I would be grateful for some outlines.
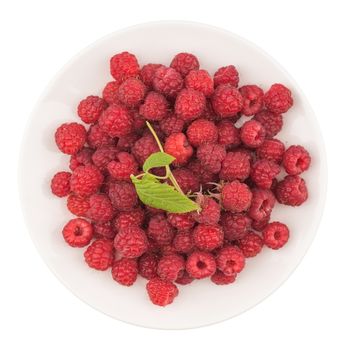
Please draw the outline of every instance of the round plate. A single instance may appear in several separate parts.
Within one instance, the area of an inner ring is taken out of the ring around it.
[[[19,169],[19,184],[23,211],[30,234],[42,258],[61,281],[78,297],[95,308],[119,320],[142,326],[166,329],[181,329],[203,326],[228,319],[252,307],[269,295],[284,282],[299,263],[313,240],[321,217],[325,199],[327,173],[324,146],[316,118],[305,97],[292,78],[271,57],[249,42],[229,32],[202,24],[183,22],[160,22],[139,25],[114,33],[98,41],[73,58],[58,74],[46,89],[31,115],[23,140]],[[213,285],[209,280],[195,281],[191,285],[179,287],[180,292],[174,303],[164,308],[154,306],[148,299],[145,289],[146,281],[140,277],[132,287],[127,288],[117,284],[111,277],[110,271],[102,272],[89,269],[83,259],[83,249],[69,247],[62,238],[61,229],[72,216],[66,209],[66,201],[53,196],[50,191],[50,180],[54,173],[60,170],[68,170],[69,157],[59,152],[54,141],[54,132],[61,123],[71,121],[80,121],[75,113],[79,101],[88,95],[100,95],[105,84],[112,79],[109,73],[109,58],[120,51],[130,51],[136,55],[141,65],[150,62],[168,64],[176,53],[185,51],[194,53],[200,59],[201,67],[213,74],[218,67],[234,64],[240,73],[240,84],[257,84],[266,90],[272,83],[280,82],[292,89],[295,105],[285,116],[283,131],[277,136],[287,144],[302,144],[311,152],[313,166],[303,175],[309,188],[309,200],[300,207],[295,208],[277,205],[271,218],[285,223],[290,227],[291,237],[284,249],[277,251],[266,248],[255,258],[247,260],[246,267],[234,284],[226,286]]]

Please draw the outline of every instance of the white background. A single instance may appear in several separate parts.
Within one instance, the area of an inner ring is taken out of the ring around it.
[[[45,1],[13,1],[0,3],[0,35],[2,52],[0,58],[0,140],[1,144],[0,255],[0,349],[34,348],[39,349],[87,349],[133,347],[156,349],[197,348],[205,349],[225,347],[244,349],[266,348],[273,349],[317,348],[349,349],[350,345],[348,334],[350,305],[349,270],[350,230],[349,226],[350,193],[349,189],[350,69],[349,39],[350,25],[345,1],[218,1],[213,2],[181,0],[171,1]],[[53,276],[35,250],[23,222],[18,201],[16,171],[21,137],[30,112],[41,92],[58,69],[78,51],[102,36],[123,27],[146,21],[168,19],[194,20],[223,27],[252,41],[269,53],[283,65],[302,87],[315,111],[324,135],[328,156],[329,178],[328,197],[324,215],[316,238],[306,257],[292,276],[279,290],[255,308],[231,320],[213,326],[187,331],[161,331],[139,328],[116,321],[94,310],[77,299]]]

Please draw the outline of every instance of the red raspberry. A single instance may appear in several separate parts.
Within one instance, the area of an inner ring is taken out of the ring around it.
[[[125,211],[131,210],[138,204],[138,199],[135,188],[131,183],[125,182],[113,182],[109,187],[108,194],[114,207],[118,210]]]
[[[140,106],[139,111],[140,115],[144,117],[145,119],[153,121],[159,121],[163,119],[167,115],[169,107],[168,103],[165,97],[157,92],[151,91],[147,95],[143,104]]]
[[[116,160],[110,161],[107,167],[107,168],[109,172],[113,178],[119,181],[129,181],[130,179],[130,175],[132,174],[136,174],[138,170],[138,165],[133,155],[130,154],[126,152],[118,152]]]
[[[271,111],[279,114],[287,112],[293,104],[293,99],[290,90],[281,84],[273,84],[268,91],[264,94],[264,103],[266,108]]]
[[[233,123],[229,120],[223,120],[217,125],[218,131],[218,143],[227,147],[228,148],[233,148],[239,145],[240,144],[240,140],[239,129],[235,127]]]
[[[89,198],[81,197],[75,194],[70,194],[67,199],[67,207],[71,213],[77,216],[86,216],[86,214],[90,206],[89,202]]]
[[[234,181],[224,185],[221,190],[221,196],[222,206],[227,210],[234,212],[243,212],[249,208],[252,200],[252,193],[247,185],[238,181]]]
[[[150,63],[143,66],[140,72],[141,79],[145,85],[149,88],[151,88],[152,87],[154,75],[157,69],[161,67],[165,67],[161,64],[154,64]]]
[[[51,181],[51,190],[53,194],[59,197],[63,197],[67,196],[70,192],[70,183],[71,173],[63,171],[55,174]]]
[[[103,271],[107,269],[112,266],[114,259],[114,252],[113,241],[106,239],[97,239],[88,247],[84,253],[84,257],[87,264],[92,268]]]
[[[273,194],[270,190],[264,189],[256,188],[252,190],[253,195],[250,208],[248,214],[253,220],[260,221],[267,217],[269,217],[275,204],[275,198]]]
[[[154,90],[166,96],[174,99],[183,86],[183,80],[181,74],[174,69],[169,67],[161,66],[155,71],[153,81],[153,86]]]
[[[197,179],[198,183],[198,188],[200,183],[205,191],[209,187],[213,185],[209,184],[211,182],[216,182],[217,178],[216,179],[217,175],[210,172],[204,169],[198,160],[197,159],[192,161],[188,164],[188,167]]]
[[[240,92],[243,98],[243,104],[242,113],[247,116],[251,116],[257,113],[262,110],[263,104],[263,99],[264,93],[262,89],[256,85],[246,85],[239,88],[239,92]]]
[[[119,138],[117,144],[117,148],[120,150],[130,152],[130,151],[132,147],[139,138],[139,137],[140,136],[135,133],[131,133],[127,135]]]
[[[101,194],[93,194],[89,199],[89,203],[90,207],[86,214],[88,218],[89,218],[93,221],[98,222],[105,222],[109,221],[113,218],[114,212],[112,204],[107,195]]]
[[[240,135],[241,140],[245,146],[252,148],[256,148],[262,145],[263,141],[264,143],[266,133],[264,128],[262,124],[255,120],[249,120],[242,125]]]
[[[193,231],[193,240],[195,245],[198,249],[207,251],[211,251],[219,247],[223,244],[223,240],[224,236],[223,231],[221,227],[217,225],[211,225],[199,224]]]
[[[121,258],[121,259],[114,262],[111,270],[113,279],[120,284],[125,286],[129,286],[133,285],[137,278],[138,271],[137,266],[137,262],[135,259]]]
[[[118,103],[118,92],[120,84],[119,82],[115,81],[110,81],[112,82],[108,82],[104,88],[102,94],[104,100],[109,104]]]
[[[239,76],[238,72],[235,67],[236,66],[230,65],[228,66],[222,67],[217,70],[214,75],[214,84],[216,88],[219,85],[226,84],[230,84],[235,87],[237,87],[239,82]]]
[[[160,127],[161,131],[166,135],[164,136],[169,136],[174,133],[180,133],[183,131],[185,122],[181,119],[179,118],[174,115],[169,115],[169,116],[165,118],[160,121]]]
[[[131,112],[133,115],[134,123],[133,127],[134,131],[135,134],[140,135],[144,134],[144,133],[147,129],[146,125],[146,121],[139,113],[139,109],[131,111]]]
[[[173,282],[182,274],[185,268],[185,261],[183,257],[181,255],[177,254],[169,254],[164,256],[160,259],[158,263],[157,270],[158,276],[164,280],[168,281]]]
[[[93,125],[91,125],[89,131],[88,129],[87,141],[90,147],[95,148],[97,148],[105,146],[110,146],[115,144],[115,142],[112,137],[111,137],[101,129],[101,127],[97,124]]]
[[[178,232],[174,238],[173,243],[172,243],[174,248],[178,253],[182,253],[186,254],[191,252],[193,250],[194,246],[192,235],[189,231],[180,231],[182,232]]]
[[[243,99],[241,95],[237,89],[233,86],[229,84],[225,84],[223,85],[219,85],[215,90],[211,99],[213,108],[217,115],[222,118],[226,118],[233,117],[239,112],[240,112],[243,106]]]
[[[133,117],[126,108],[120,105],[115,104],[110,106],[101,114],[99,121],[99,125],[102,131],[106,133],[111,137],[119,137],[124,136],[132,132],[133,128]]]
[[[179,92],[176,99],[174,109],[175,107],[175,112],[177,116],[185,121],[189,121],[193,120],[197,118],[201,115],[204,110],[206,102],[205,96],[202,92],[192,89],[184,89]]]
[[[114,226],[117,231],[121,229],[126,228],[130,226],[136,226],[141,227],[143,223],[145,216],[144,210],[143,209],[139,207],[140,208],[136,208],[131,211],[124,212],[120,212],[117,216],[114,222]]]
[[[157,277],[157,269],[158,261],[157,256],[153,254],[146,253],[140,257],[138,261],[138,270],[140,275],[145,278],[149,280],[153,278]]]
[[[199,62],[197,58],[193,54],[187,53],[180,53],[175,56],[171,62],[170,66],[175,69],[184,77],[191,71],[194,70],[199,69]]]
[[[78,115],[84,123],[90,124],[95,123],[99,118],[104,109],[106,109],[108,105],[103,99],[97,96],[88,96],[88,97],[82,100],[79,104],[77,110]]]
[[[70,162],[69,166],[72,171],[73,171],[79,166],[83,165],[92,164],[92,155],[94,152],[95,151],[89,148],[85,147],[84,148],[75,154],[70,156]]]
[[[141,103],[145,96],[146,92],[146,87],[143,83],[143,82],[136,78],[129,78],[123,82],[120,86],[118,90],[118,100],[126,106],[129,107],[135,107],[141,104]]]
[[[288,175],[281,181],[277,185],[275,191],[276,197],[279,203],[292,206],[299,206],[307,200],[308,196],[308,192],[305,181],[297,175]]]
[[[103,176],[96,166],[92,165],[88,165],[84,166],[80,166],[76,169],[72,173],[70,184],[71,186],[71,190],[75,193],[80,196],[88,196],[96,192],[101,185],[103,181]]]
[[[208,97],[213,93],[214,89],[214,84],[213,80],[209,74],[206,70],[191,70],[185,78],[185,84],[186,88],[189,88],[197,90],[201,92],[207,97]]]
[[[147,158],[153,153],[159,152],[159,148],[153,136],[149,134],[146,134],[146,135],[137,140],[132,148],[132,153],[140,165],[142,166]]]
[[[94,234],[95,237],[98,238],[114,239],[116,232],[113,227],[112,223],[109,221],[107,222],[98,222],[93,224]]]
[[[278,134],[281,130],[283,126],[283,118],[281,114],[277,114],[270,111],[264,110],[263,110],[258,113],[257,113],[253,119],[261,123],[262,124],[264,128],[266,133],[266,137],[269,138],[273,137]]]
[[[279,140],[275,139],[268,139],[263,142],[263,143],[257,150],[257,156],[261,159],[266,159],[272,161],[273,161],[278,164],[280,164],[282,160],[284,152],[285,152],[285,147],[283,143]]]
[[[193,146],[197,147],[202,144],[209,143],[216,143],[218,136],[218,130],[215,124],[209,120],[203,119],[197,119],[191,123],[187,129],[186,133],[189,141]]]
[[[188,256],[186,263],[186,270],[190,276],[196,279],[202,279],[210,276],[214,274],[216,270],[216,264],[215,259],[211,253],[199,251],[195,251]]]
[[[186,168],[179,168],[174,170],[173,169],[173,174],[180,187],[185,194],[191,192],[193,193],[199,191],[200,187],[199,179],[196,176],[193,172]]]
[[[181,277],[178,277],[175,282],[176,283],[182,285],[186,285],[191,283],[194,279],[194,278],[190,276],[187,272],[188,271],[184,271]]]
[[[193,218],[192,217],[191,213],[178,214],[174,213],[168,213],[167,218],[168,221],[173,228],[180,230],[188,230],[192,229],[195,224],[195,222]]]
[[[254,230],[262,232],[265,227],[266,227],[270,220],[270,215],[267,216],[263,218],[264,219],[258,221],[254,220],[252,221],[252,225],[251,225]]]
[[[279,222],[272,222],[267,225],[263,232],[264,243],[270,248],[273,249],[278,249],[284,246],[287,242],[289,238],[289,231],[288,227],[284,224]]]
[[[85,220],[80,218],[76,218],[69,221],[64,227],[62,231],[63,237],[68,244],[73,247],[83,247],[89,244],[92,238],[93,234],[93,230],[92,226],[89,222]]]
[[[221,170],[219,175],[221,180],[230,181],[236,180],[244,181],[249,176],[251,167],[250,164],[250,156],[246,152],[238,151],[233,152],[228,152],[221,165]]]
[[[222,162],[226,156],[226,151],[224,146],[217,144],[204,144],[199,146],[197,150],[197,157],[201,164],[204,169],[212,173],[216,174],[220,172]]]
[[[119,151],[116,147],[112,146],[103,146],[105,147],[98,148],[94,153],[92,156],[92,160],[95,166],[101,171],[105,169],[110,162],[116,158]]]
[[[165,141],[164,147],[164,151],[169,154],[176,158],[173,164],[178,166],[186,164],[191,157],[193,153],[193,148],[188,142],[186,136],[182,133],[174,133],[167,137]]]
[[[220,206],[214,199],[207,196],[199,195],[198,195],[196,200],[197,204],[201,207],[201,211],[199,212],[194,212],[193,211],[192,216],[198,223],[210,225],[214,225],[218,223],[220,219],[220,214],[221,210]]]
[[[234,246],[228,246],[221,249],[218,253],[216,258],[216,262],[218,269],[226,275],[234,275],[237,273],[241,272],[245,265],[245,258],[241,250]]]
[[[147,233],[149,237],[155,241],[158,245],[163,246],[169,245],[172,241],[174,236],[174,231],[167,220],[163,214],[157,214],[150,218],[148,225]]]
[[[140,256],[146,252],[148,247],[148,243],[146,235],[144,231],[140,228],[136,226],[131,226],[124,228],[120,229],[114,239],[114,246],[117,251],[124,257],[129,258],[136,258]]]
[[[283,165],[286,171],[290,175],[299,175],[310,167],[311,158],[308,152],[304,147],[297,145],[293,145],[288,148],[284,154],[283,159]]]
[[[113,56],[110,60],[110,72],[113,77],[116,81],[120,83],[131,77],[136,77],[139,73],[139,65],[137,60],[135,56],[128,52],[123,52]]]
[[[280,166],[275,163],[275,162],[264,159],[258,160],[253,163],[250,176],[253,182],[259,187],[265,189],[271,188],[273,181],[280,172]]]
[[[238,247],[239,247],[246,258],[253,257],[257,255],[262,249],[264,243],[261,237],[258,235],[252,232],[250,232],[243,238],[238,241]]]
[[[159,249],[159,253],[162,257],[163,256],[171,254],[175,254],[177,253],[175,249],[172,244],[170,244],[168,245],[160,246]]]
[[[86,141],[86,131],[83,125],[76,123],[64,123],[56,130],[55,135],[55,139],[57,147],[59,148],[61,152],[71,155],[77,153],[81,149],[82,149]]]
[[[204,119],[205,119],[216,122],[220,120],[221,118],[218,117],[215,113],[212,106],[210,99],[207,99],[206,102],[204,109],[200,117]]]
[[[230,275],[226,275],[222,272],[219,270],[218,270],[211,276],[211,280],[214,284],[221,285],[225,285],[233,283],[236,279],[237,274]]]
[[[241,239],[246,236],[249,231],[251,227],[252,220],[245,214],[239,214],[241,213],[236,214],[228,212],[222,214],[220,223],[222,226],[224,233],[224,238],[230,241]]]
[[[159,306],[165,306],[172,303],[175,298],[178,294],[178,289],[175,284],[171,282],[162,280],[162,279],[156,277],[151,279],[150,279],[146,286],[147,293],[152,303]]]

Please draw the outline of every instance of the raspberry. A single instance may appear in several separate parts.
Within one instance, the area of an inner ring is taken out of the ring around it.
[[[251,148],[256,148],[262,145],[263,141],[264,143],[266,133],[264,128],[262,124],[255,120],[251,120],[244,123],[241,128],[240,137],[244,145]]]
[[[188,230],[192,229],[195,223],[194,219],[192,218],[191,213],[178,214],[174,213],[168,213],[167,218],[168,221],[173,228],[180,230]]]
[[[216,175],[206,170],[201,166],[200,162],[197,159],[192,161],[188,164],[188,169],[192,172],[197,179],[198,185],[198,189],[199,187],[199,183],[202,185],[203,189],[207,189],[209,185],[210,186],[212,186],[208,183],[217,181],[216,180]]]
[[[109,104],[118,103],[118,92],[120,84],[119,82],[115,81],[110,81],[112,82],[108,82],[104,88],[102,94],[104,100]]]
[[[188,231],[180,231],[182,232],[178,232],[174,238],[173,243],[172,243],[175,250],[179,253],[184,253],[186,254],[192,251],[194,247],[194,245],[191,233]]]
[[[277,185],[275,191],[276,197],[279,203],[292,206],[299,206],[307,200],[308,196],[308,192],[305,181],[297,175],[288,175],[281,181]]]
[[[227,210],[234,212],[243,212],[249,208],[252,200],[252,193],[247,185],[238,181],[234,181],[224,185],[221,190],[221,196],[222,206]]]
[[[167,244],[169,245],[164,245],[159,247],[159,253],[162,257],[163,256],[171,254],[175,254],[177,253],[175,249],[172,244]]]
[[[114,254],[113,241],[106,239],[97,239],[88,247],[84,253],[84,257],[86,262],[88,266],[97,270],[102,270],[100,271],[107,270],[111,266],[112,266],[114,258]]]
[[[284,154],[283,159],[283,165],[286,171],[290,175],[299,175],[310,167],[311,158],[308,152],[304,147],[297,145],[293,145],[288,148]]]
[[[193,211],[192,216],[198,223],[210,225],[214,225],[218,223],[220,219],[220,215],[221,209],[219,204],[213,199],[207,196],[199,195],[198,195],[196,200],[198,205],[202,208],[200,212],[194,212]]]
[[[139,73],[139,65],[137,60],[135,56],[128,52],[123,52],[113,56],[110,60],[110,72],[113,77],[116,81],[120,83],[131,77],[136,77]]]
[[[261,237],[258,235],[252,232],[250,232],[243,238],[238,241],[238,247],[239,247],[246,258],[253,257],[257,255],[262,249],[264,243]]]
[[[263,142],[263,143],[257,150],[257,156],[261,159],[266,159],[270,161],[274,161],[275,163],[280,164],[282,160],[284,152],[285,152],[285,147],[283,143],[279,140],[275,139],[268,139]]]
[[[114,226],[117,231],[121,229],[126,228],[130,226],[136,226],[141,227],[143,223],[145,216],[144,211],[143,209],[139,207],[140,208],[136,208],[131,211],[124,212],[120,212],[117,216],[114,222]]]
[[[182,133],[174,133],[167,137],[165,141],[164,147],[164,151],[169,154],[176,158],[173,164],[178,166],[186,164],[191,157],[193,153],[193,148],[188,142],[186,136]]]
[[[197,157],[201,164],[204,169],[212,173],[219,173],[221,169],[221,165],[226,155],[226,151],[224,146],[217,144],[204,144],[199,146],[197,150]]]
[[[177,254],[171,254],[163,256],[158,263],[157,270],[158,276],[164,280],[172,282],[174,282],[183,272],[185,268],[185,261],[184,259],[181,255]]]
[[[222,272],[219,270],[218,270],[211,276],[211,280],[214,284],[221,285],[225,285],[233,283],[236,279],[237,274],[230,275],[226,275]]]
[[[110,221],[106,222],[98,222],[93,224],[94,234],[96,238],[103,238],[110,239],[114,239],[116,232],[113,228],[113,226]]]
[[[88,165],[84,166],[80,166],[73,171],[70,182],[71,190],[76,194],[80,196],[88,196],[96,192],[101,185],[103,181],[103,176],[96,166],[92,165]]]
[[[120,86],[118,90],[118,100],[126,106],[129,107],[135,107],[141,104],[141,103],[145,96],[146,92],[146,87],[143,83],[143,82],[138,79],[134,78],[129,78],[123,82]]]
[[[264,94],[264,103],[266,108],[271,111],[278,114],[284,113],[288,111],[293,104],[293,99],[290,90],[281,84],[273,84],[268,91]]]
[[[163,133],[167,136],[169,136],[174,133],[180,133],[183,131],[185,122],[181,119],[177,117],[174,115],[169,115],[169,116],[165,118],[160,121],[160,128]]]
[[[273,194],[270,190],[257,188],[252,190],[253,195],[250,208],[248,214],[253,220],[260,221],[267,217],[269,217],[275,204],[275,198]]]
[[[137,278],[138,271],[137,267],[137,263],[135,259],[121,258],[121,259],[114,262],[111,270],[113,279],[120,284],[125,286],[129,286],[133,285]]]
[[[175,56],[171,62],[170,66],[175,69],[184,77],[190,72],[190,71],[199,69],[199,62],[197,58],[193,54],[189,53],[180,53]]]
[[[271,188],[273,181],[280,172],[280,166],[273,162],[265,159],[261,160],[258,160],[253,163],[250,176],[253,182],[260,188],[267,189]]]
[[[110,106],[101,114],[99,121],[99,125],[102,131],[106,133],[111,137],[119,137],[124,136],[130,133],[133,129],[133,117],[126,108],[120,105],[115,104]]]
[[[221,118],[225,118],[234,117],[237,113],[241,111],[243,106],[243,99],[237,88],[229,84],[225,84],[223,85],[219,85],[215,90],[211,99],[213,108],[217,115],[221,117]]]
[[[130,179],[130,175],[132,174],[136,174],[138,170],[138,165],[134,157],[134,156],[129,153],[125,152],[119,152],[116,159],[108,163],[107,169],[113,178],[119,181],[129,181]]]
[[[90,147],[94,148],[98,148],[100,147],[114,145],[115,142],[114,142],[113,138],[103,131],[102,131],[101,127],[97,124],[93,125],[91,125],[89,131],[88,129],[87,141]]]
[[[174,99],[183,86],[183,80],[181,74],[174,69],[169,67],[161,66],[155,71],[153,79],[153,86],[154,90],[166,96]]]
[[[206,70],[191,70],[185,78],[185,84],[186,88],[194,89],[199,91],[203,93],[206,97],[208,97],[213,93],[214,89],[214,84],[213,80],[209,74]]]
[[[241,272],[245,265],[245,258],[241,250],[234,246],[228,246],[223,248],[217,253],[216,262],[218,269],[226,275],[234,275],[237,273]]]
[[[229,120],[223,120],[217,125],[218,133],[218,143],[227,147],[228,148],[233,148],[239,145],[240,144],[240,140],[239,129],[235,127],[233,123]]]
[[[131,210],[138,204],[138,199],[135,188],[131,183],[125,182],[115,182],[110,185],[109,189],[108,194],[114,207],[118,210],[125,211]]]
[[[69,221],[64,227],[62,231],[63,237],[68,244],[73,247],[83,247],[89,244],[92,238],[93,234],[93,229],[91,224],[87,221],[80,218],[76,218]]]
[[[215,124],[209,120],[203,119],[197,119],[190,124],[186,132],[188,140],[193,146],[197,147],[205,143],[215,143],[218,138],[218,130]]]
[[[237,214],[226,212],[222,214],[220,223],[222,226],[224,233],[224,238],[230,241],[241,239],[245,237],[249,231],[251,227],[252,220],[247,215],[239,213]]]
[[[138,270],[140,275],[145,278],[149,280],[155,277],[157,277],[157,269],[158,261],[157,257],[153,254],[146,253],[140,257],[138,261]]]
[[[142,135],[144,132],[146,128],[146,120],[139,114],[139,110],[133,110],[132,112],[134,120],[134,126],[133,124],[134,133],[136,133],[138,135]]]
[[[270,215],[268,215],[261,220],[255,221],[257,220],[253,220],[251,225],[254,230],[262,232],[265,227],[266,227],[270,220]]]
[[[179,92],[176,99],[174,109],[175,107],[175,112],[177,116],[185,121],[190,121],[195,119],[199,117],[202,113],[205,107],[206,101],[204,94],[202,92],[192,89],[184,89]]]
[[[263,232],[264,243],[270,248],[273,249],[278,249],[284,246],[287,242],[289,238],[289,231],[288,227],[284,224],[279,222],[272,222],[267,225]]]
[[[144,231],[140,228],[136,226],[131,226],[120,229],[114,239],[114,247],[123,257],[128,258],[136,258],[140,256],[146,252],[148,247],[148,243],[146,235]]]
[[[59,197],[63,197],[67,196],[70,192],[70,183],[71,173],[63,171],[55,174],[51,181],[51,190],[53,194]]]
[[[262,110],[263,104],[263,99],[264,93],[262,89],[256,85],[246,85],[239,88],[239,92],[240,92],[243,98],[243,104],[242,113],[247,116],[251,116],[257,113]]]
[[[219,85],[226,84],[230,84],[235,87],[237,87],[239,82],[239,76],[238,72],[235,67],[236,66],[230,65],[228,66],[222,67],[217,70],[214,75],[214,84],[216,88]]]
[[[146,288],[149,298],[153,304],[160,306],[165,306],[172,303],[175,298],[178,294],[178,289],[175,284],[171,282],[162,280],[162,279],[156,277],[151,279],[150,279],[146,286]]]
[[[198,224],[198,226],[194,229],[193,234],[193,240],[195,245],[198,249],[207,251],[211,251],[221,246],[223,242],[223,238],[224,236],[223,231],[221,227],[217,225],[212,225]]]
[[[67,207],[71,213],[77,216],[86,216],[86,214],[90,206],[88,198],[81,197],[75,194],[70,194],[67,199]]]
[[[73,171],[79,166],[83,165],[92,164],[92,155],[94,152],[92,149],[85,147],[84,148],[80,150],[80,151],[73,155],[71,155],[69,167]]]
[[[169,245],[172,241],[174,236],[174,232],[168,221],[166,219],[163,214],[159,214],[152,216],[148,224],[147,235],[152,239],[159,245],[162,246]]]
[[[188,271],[184,271],[181,277],[178,277],[175,282],[176,283],[182,285],[186,285],[191,283],[194,279],[194,278],[190,276],[187,272]]]
[[[111,202],[107,196],[103,194],[93,194],[89,199],[89,205],[90,205],[89,209],[86,214],[87,217],[96,222],[105,222],[109,221],[113,218],[114,212],[113,207]]]
[[[220,119],[215,113],[212,107],[212,105],[210,99],[207,99],[206,102],[204,109],[201,115],[201,118],[216,122],[217,121],[221,120]]]
[[[202,279],[210,276],[214,274],[216,270],[216,264],[215,259],[211,253],[199,251],[195,251],[188,256],[186,263],[186,270],[190,276],[196,279]]]
[[[112,146],[103,146],[105,147],[98,148],[92,156],[92,160],[94,164],[100,171],[104,170],[107,166],[112,160],[116,159],[118,153],[118,149],[116,147]]]
[[[108,105],[103,99],[97,96],[88,96],[88,97],[82,100],[79,104],[77,110],[78,115],[84,123],[90,124],[95,123],[99,118],[104,109],[106,109]]]
[[[238,151],[233,152],[228,152],[221,165],[221,170],[219,175],[221,180],[230,181],[236,180],[244,181],[249,176],[250,172],[250,156],[246,152]]]
[[[119,138],[117,144],[117,148],[120,150],[129,152],[134,144],[139,138],[139,136],[135,133],[131,133],[129,134]]]
[[[266,133],[266,137],[269,138],[273,137],[279,133],[282,128],[283,124],[283,118],[281,114],[277,114],[270,111],[264,110],[263,110],[258,113],[257,113],[253,119],[259,122],[263,125],[264,128]]]
[[[149,134],[147,134],[136,141],[132,148],[132,153],[140,165],[143,165],[146,159],[153,153],[159,152],[159,148],[153,136]]]
[[[159,121],[165,117],[167,116],[169,106],[167,101],[165,97],[162,95],[156,92],[151,91],[147,95],[143,104],[140,106],[139,111],[140,115],[144,117],[145,119],[153,121]]]
[[[191,192],[193,193],[199,191],[200,187],[200,184],[198,179],[193,172],[186,168],[179,168],[174,170],[173,169],[173,174],[180,187],[185,194]]]
[[[64,123],[56,130],[55,134],[55,138],[56,144],[60,151],[66,154],[71,155],[77,153],[81,149],[82,149],[86,141],[86,131],[83,125],[76,123]]]
[[[140,72],[141,79],[145,85],[149,88],[151,88],[152,87],[154,75],[157,69],[161,67],[165,67],[161,64],[154,64],[150,63],[143,66]]]

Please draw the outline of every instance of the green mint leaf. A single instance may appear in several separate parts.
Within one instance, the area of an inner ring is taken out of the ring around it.
[[[162,152],[157,152],[152,154],[148,157],[143,165],[143,171],[147,173],[150,169],[158,167],[163,167],[171,164],[175,159],[174,157],[166,153]]]

